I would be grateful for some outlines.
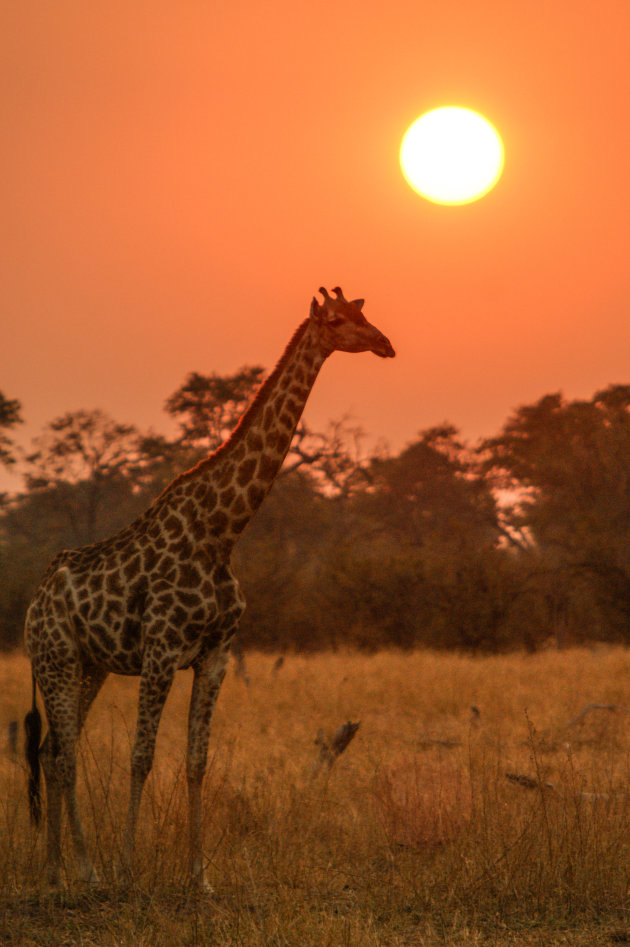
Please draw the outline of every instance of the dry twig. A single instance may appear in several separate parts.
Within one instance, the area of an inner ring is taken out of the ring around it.
[[[566,725],[567,729],[583,723],[584,719],[591,711],[600,710],[612,712],[621,711],[626,712],[627,708],[619,705],[591,703],[584,707],[582,711]]]
[[[313,765],[312,770],[313,775],[317,774],[325,766],[329,771],[338,757],[347,747],[355,735],[360,725],[359,721],[355,723],[348,721],[337,729],[330,740],[325,737],[323,730],[319,730],[315,743],[320,747],[320,753],[318,758]]]
[[[508,780],[526,789],[532,790],[541,788],[557,794],[559,790],[551,783],[545,782],[541,782],[537,779],[524,774],[506,772],[505,775]],[[578,793],[578,797],[586,801],[594,802],[603,800],[606,801],[610,799],[610,793],[603,793],[582,791]]]
[[[555,787],[550,783],[545,782],[541,783],[537,779],[524,774],[510,772],[506,772],[505,775],[508,780],[527,789],[532,790],[541,787],[555,792]]]

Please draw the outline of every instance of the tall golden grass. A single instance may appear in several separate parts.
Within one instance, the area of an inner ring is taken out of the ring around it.
[[[630,938],[626,925],[630,871],[629,749],[630,745],[630,653],[618,648],[478,658],[433,653],[327,654],[310,657],[288,656],[277,672],[271,655],[248,656],[249,687],[229,670],[215,713],[205,794],[207,873],[215,891],[210,899],[194,898],[187,889],[185,733],[191,674],[178,675],[162,718],[154,766],[143,800],[135,875],[128,888],[117,887],[112,871],[123,833],[130,751],[136,712],[137,680],[112,676],[94,704],[80,748],[79,792],[90,849],[102,879],[101,887],[89,890],[77,882],[69,837],[64,842],[66,885],[57,893],[46,888],[43,870],[44,832],[29,825],[24,768],[5,742],[9,721],[23,717],[30,703],[30,666],[22,655],[0,660],[0,944],[170,945],[174,944],[317,945],[603,944]],[[331,733],[347,719],[362,721],[357,736],[330,771],[313,775],[318,729]],[[593,708],[571,723],[588,704],[610,705],[616,709]]]

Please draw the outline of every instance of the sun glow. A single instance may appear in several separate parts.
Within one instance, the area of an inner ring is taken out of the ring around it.
[[[502,140],[493,125],[479,113],[466,108],[450,106],[429,111],[413,122],[404,135],[400,150],[400,161],[403,173],[410,186],[422,196],[436,204],[465,204],[479,199],[495,186],[501,175],[504,163],[504,150]]]

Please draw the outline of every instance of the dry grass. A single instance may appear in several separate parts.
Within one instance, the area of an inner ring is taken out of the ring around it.
[[[190,898],[186,888],[184,741],[190,674],[179,675],[164,712],[153,769],[143,803],[135,881],[123,891],[114,884],[112,865],[120,847],[137,690],[135,679],[111,678],[93,708],[81,746],[80,792],[90,847],[104,882],[99,890],[87,890],[77,882],[68,838],[65,847],[66,887],[49,892],[43,880],[43,834],[29,827],[23,768],[4,744],[9,721],[23,717],[30,699],[30,670],[23,656],[0,659],[0,943],[62,945],[347,945],[374,947],[406,945],[572,945],[584,947],[630,941],[627,907],[630,872],[630,808],[627,795],[630,710],[630,652],[611,649],[477,659],[428,653],[289,657],[275,674],[273,656],[253,655],[248,659],[249,688],[229,671],[215,714],[206,795],[206,854],[214,895],[209,901]],[[318,728],[331,732],[347,719],[362,721],[356,738],[328,775],[311,776]],[[566,725],[589,703],[616,705],[616,710],[592,710],[573,728]],[[531,789],[505,778],[506,771],[531,777]]]

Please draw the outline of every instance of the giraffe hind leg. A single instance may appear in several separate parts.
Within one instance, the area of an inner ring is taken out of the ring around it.
[[[81,878],[91,884],[98,884],[99,878],[88,855],[78,810],[76,794],[76,773],[75,778],[66,785],[66,805],[70,827],[78,863],[79,874]],[[84,724],[90,707],[102,686],[108,673],[105,669],[92,667],[84,667],[79,694],[77,739]]]
[[[81,726],[91,704],[106,676],[105,672],[98,671],[87,675],[83,673],[79,662],[75,659],[64,666],[62,677],[58,673],[54,679],[54,687],[40,684],[49,725],[49,732],[42,747],[41,756],[47,787],[47,818],[48,830],[47,853],[48,876],[51,883],[58,884],[60,879],[61,857],[61,821],[62,799],[65,795],[67,812],[78,865],[79,877],[91,883],[98,883],[98,877],[88,855],[76,800],[76,746]],[[51,680],[50,675],[43,675],[44,681]]]
[[[57,773],[56,760],[58,753],[56,738],[49,722],[49,729],[40,751],[40,758],[44,774],[46,789],[47,850],[46,859],[46,870],[49,883],[56,886],[60,883],[61,859],[61,825],[62,791]]]

